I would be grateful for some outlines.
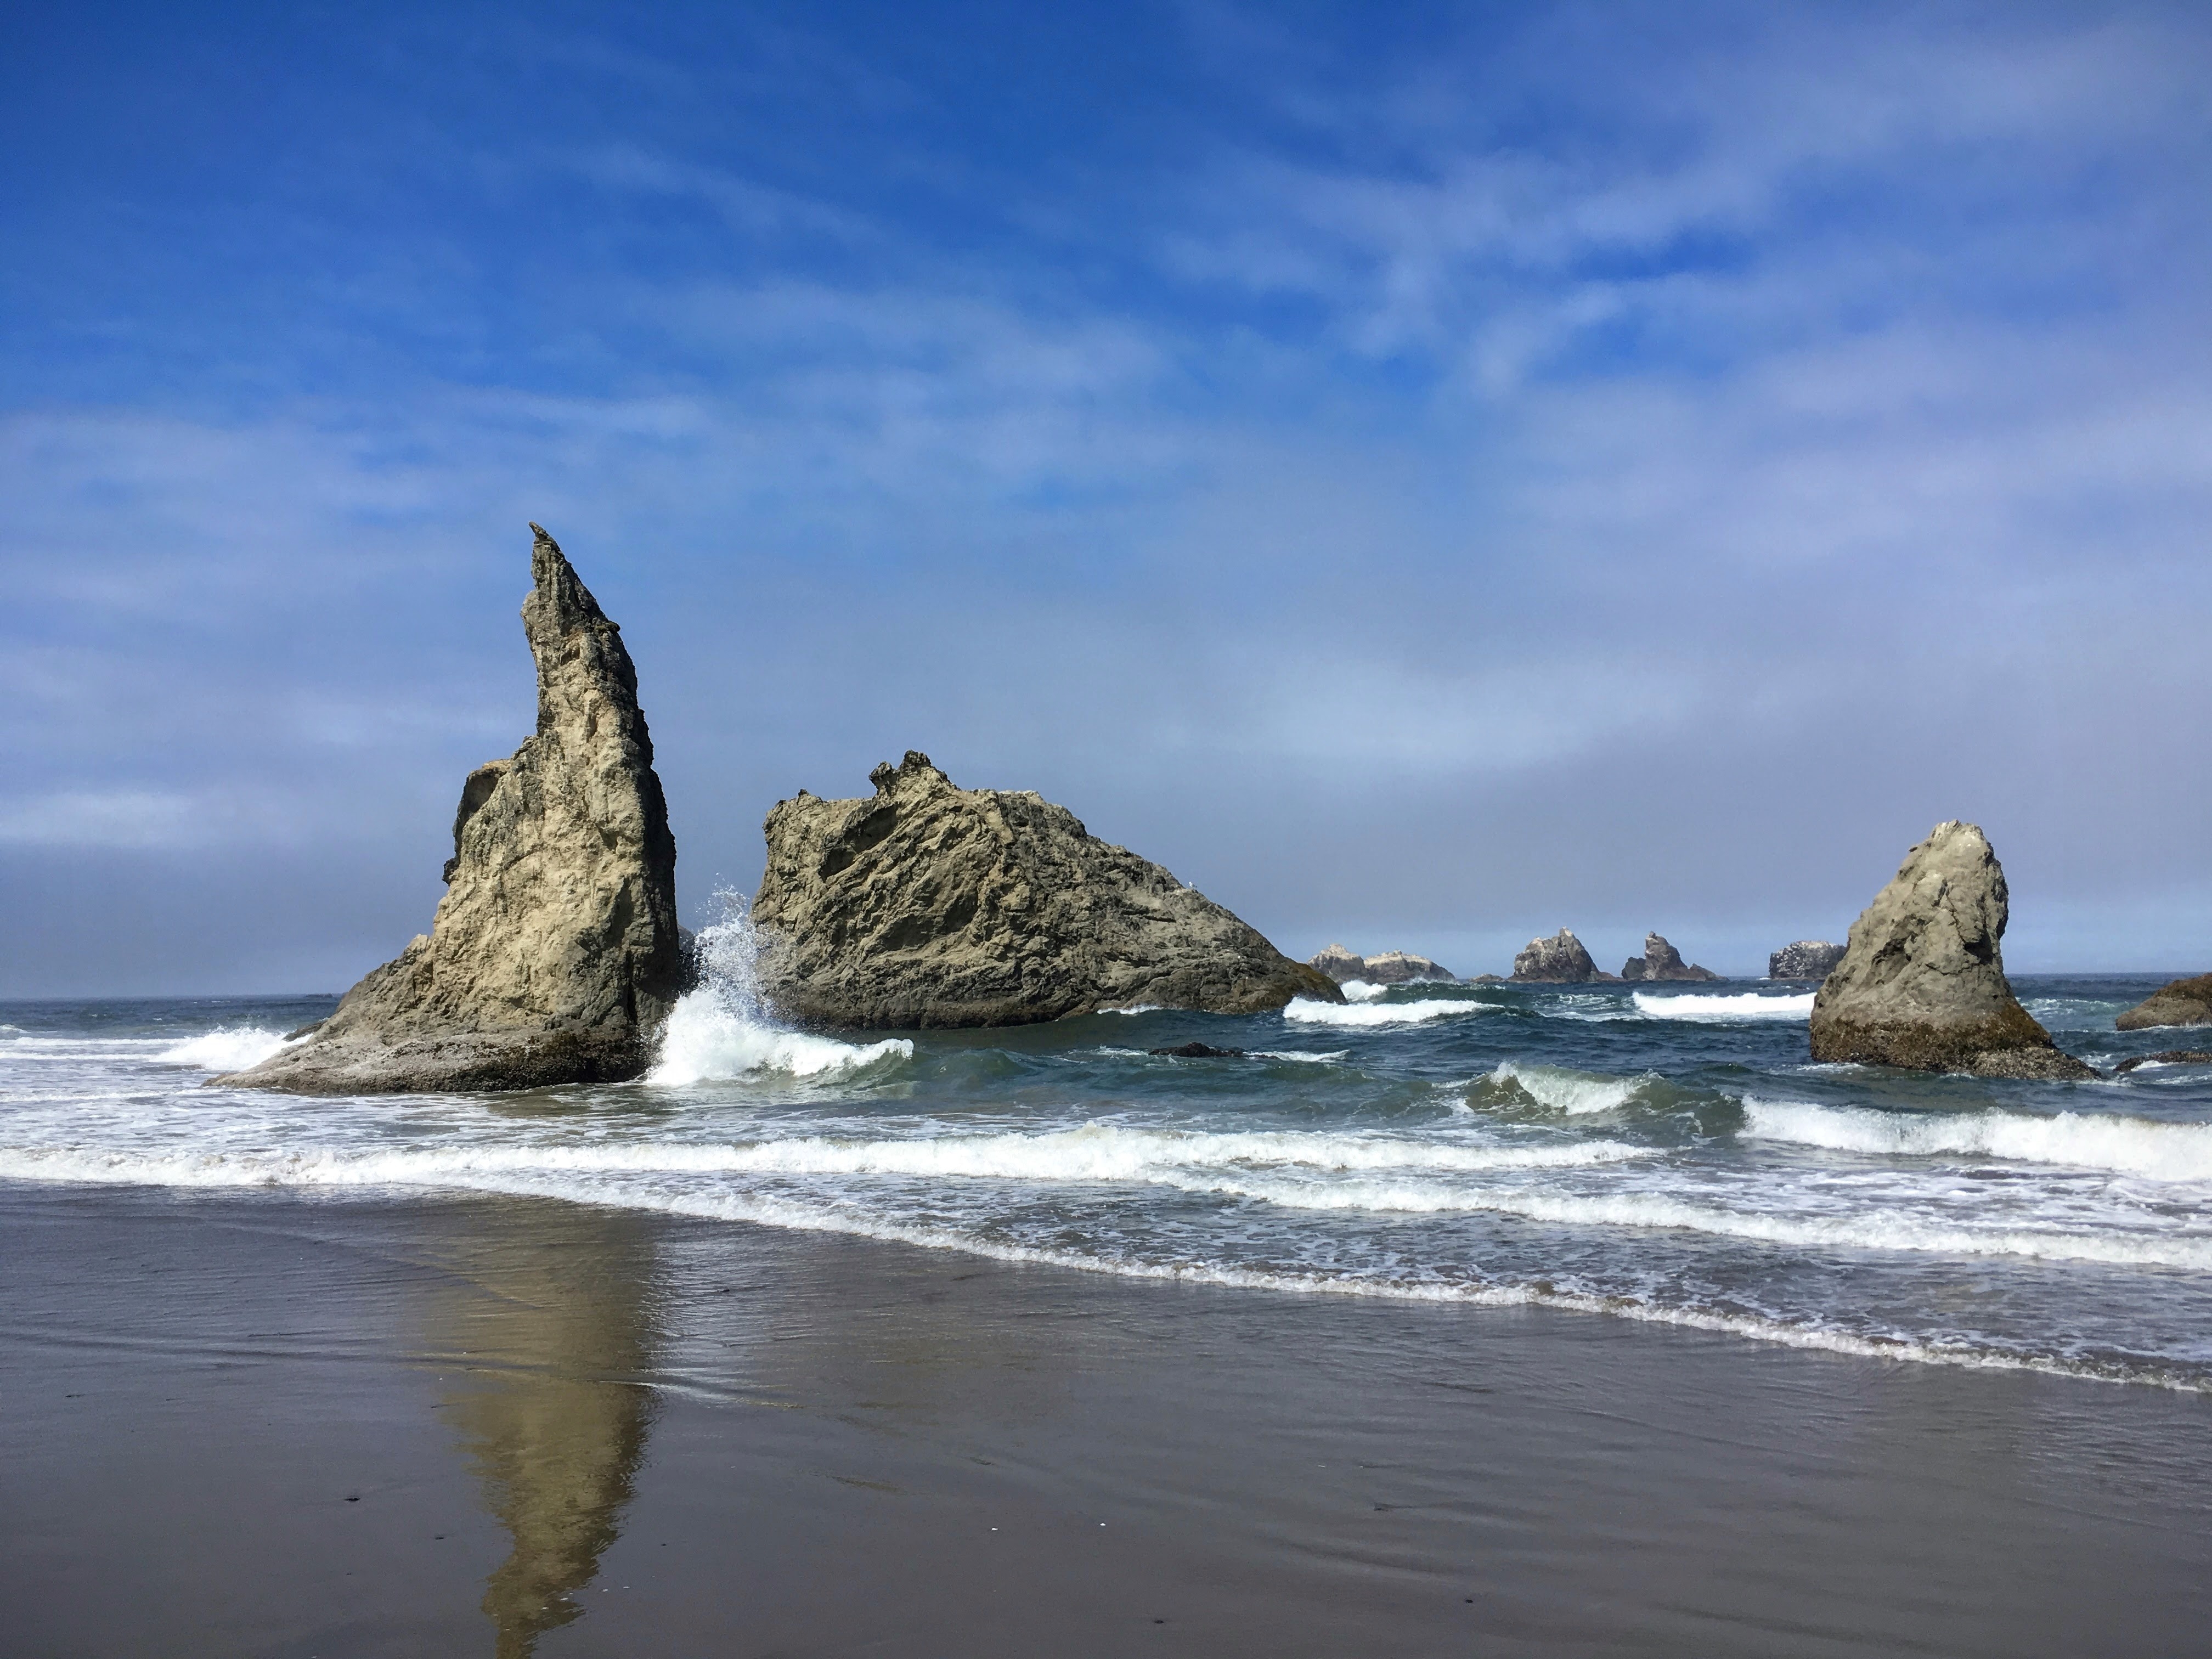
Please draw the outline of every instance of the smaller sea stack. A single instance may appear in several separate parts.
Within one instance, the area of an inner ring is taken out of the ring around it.
[[[1818,990],[1810,1024],[1811,1057],[1820,1061],[1850,1062],[2014,1079],[2075,1080],[2097,1078],[2095,1070],[2057,1048],[2048,1033],[2018,1003],[2003,971],[1999,944],[2008,921],[2008,893],[2001,866],[1979,827],[1950,820],[1911,849],[1899,870],[1850,928],[1844,957]]]
[[[2172,980],[2141,1003],[2116,1017],[2115,1024],[2120,1030],[2212,1024],[2212,975]]]
[[[1511,982],[1528,983],[1569,983],[1616,982],[1617,976],[1600,971],[1584,946],[1571,931],[1563,927],[1556,936],[1536,939],[1516,956]]]
[[[1456,982],[1457,976],[1435,960],[1413,953],[1395,950],[1363,957],[1339,944],[1332,944],[1310,959],[1308,963],[1340,985],[1356,981],[1376,985],[1394,985],[1415,982]]]
[[[1768,975],[1769,979],[1816,981],[1825,979],[1844,957],[1845,945],[1825,941],[1801,940],[1784,947],[1770,955]]]
[[[1686,963],[1679,952],[1666,939],[1656,933],[1647,933],[1643,956],[1628,957],[1620,977],[1624,981],[1715,981],[1723,977],[1701,966]]]

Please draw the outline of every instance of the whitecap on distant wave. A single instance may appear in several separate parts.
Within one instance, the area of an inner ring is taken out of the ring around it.
[[[1778,996],[1752,993],[1727,994],[1655,994],[1638,991],[1632,995],[1635,1007],[1644,1017],[1716,1022],[1729,1022],[1753,1019],[1795,1019],[1809,1018],[1814,1004],[1814,993]]]
[[[250,1068],[271,1056],[288,1045],[282,1033],[258,1026],[224,1027],[167,1047],[151,1057],[160,1062],[198,1066],[225,1073]]]
[[[1417,1023],[1453,1016],[1494,1012],[1494,1005],[1468,1000],[1427,1000],[1401,1003],[1364,1002],[1343,1006],[1316,1002],[1300,999],[1287,1004],[1281,1012],[1285,1018],[1292,1022],[1351,1027],[1370,1027]]]

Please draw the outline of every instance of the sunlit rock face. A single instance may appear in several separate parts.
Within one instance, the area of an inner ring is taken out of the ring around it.
[[[497,1090],[635,1078],[648,1065],[651,1036],[682,989],[684,970],[674,894],[675,848],[631,660],[619,635],[550,537],[533,524],[532,588],[521,613],[538,678],[538,731],[511,757],[477,769],[465,782],[454,827],[454,851],[432,931],[362,980],[306,1040],[247,1071],[216,1080],[222,1085],[326,1093]]]
[[[2120,1030],[2212,1024],[2212,975],[2172,980],[2145,1000],[2118,1016],[2114,1024]]]
[[[1980,828],[1954,820],[1940,824],[1909,853],[1901,868],[1852,926],[1844,959],[1818,990],[1809,1027],[1813,1059],[2022,1079],[2075,1079],[2097,1077],[2094,1070],[2057,1048],[2048,1032],[2020,1006],[2005,975],[1999,946],[2008,920],[2008,893],[2001,866]]]
[[[778,804],[767,818],[768,864],[750,913],[762,941],[761,992],[783,1017],[812,1025],[866,1029],[1004,1026],[1143,1005],[1239,1014],[1279,1007],[1297,996],[1340,1003],[1343,995],[1324,973],[1282,956],[1259,932],[1156,865],[1091,836],[1073,814],[1032,793],[959,789],[923,755],[909,750],[899,766],[880,765],[872,775],[873,797],[827,801],[805,793]]]

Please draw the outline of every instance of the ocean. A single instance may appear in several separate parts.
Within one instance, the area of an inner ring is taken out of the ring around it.
[[[749,980],[750,942],[740,920],[707,932],[713,979],[679,1006],[653,1073],[638,1083],[480,1097],[301,1097],[204,1087],[210,1076],[249,1064],[334,1005],[329,997],[19,1002],[0,1005],[0,1180],[162,1189],[282,1188],[322,1201],[444,1202],[454,1193],[496,1194],[881,1239],[1113,1275],[1476,1307],[1543,1305],[1916,1364],[2014,1369],[2200,1392],[2212,1388],[2212,1066],[2155,1066],[2093,1085],[2006,1083],[1810,1063],[1806,988],[1752,981],[1677,987],[1413,984],[1244,1018],[1142,1009],[1016,1029],[840,1038],[784,1030],[763,1015]],[[2160,978],[2032,976],[2014,988],[2063,1046],[2099,1066],[2201,1040],[2186,1031],[2116,1032],[2112,1019]],[[1148,1052],[1197,1040],[1245,1056],[1186,1060]]]

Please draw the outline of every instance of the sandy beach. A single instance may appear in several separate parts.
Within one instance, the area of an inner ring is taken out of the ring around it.
[[[1854,1358],[1552,1310],[1450,1308],[1143,1282],[858,1239],[501,1197],[434,1201],[11,1185],[0,1190],[1,1566],[11,1655],[747,1654],[2181,1654],[2198,1650],[2212,1594],[2212,1407],[2201,1395]]]

